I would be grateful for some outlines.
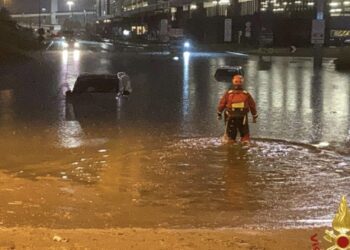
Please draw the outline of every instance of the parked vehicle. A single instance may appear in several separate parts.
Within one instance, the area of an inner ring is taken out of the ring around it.
[[[244,71],[242,67],[240,66],[224,66],[217,69],[214,76],[217,81],[220,82],[231,83],[232,79],[234,75],[240,75],[244,76]]]

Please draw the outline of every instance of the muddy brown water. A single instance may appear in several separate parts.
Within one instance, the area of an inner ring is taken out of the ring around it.
[[[60,227],[111,227],[126,226],[149,227],[259,227],[273,228],[329,225],[342,195],[349,195],[350,161],[349,157],[350,91],[348,74],[335,71],[330,61],[325,60],[323,70],[313,71],[311,59],[301,57],[292,63],[290,58],[264,58],[272,61],[264,68],[256,57],[244,57],[221,53],[193,53],[181,55],[179,61],[172,60],[171,56],[158,54],[117,54],[82,51],[57,52],[46,52],[41,62],[4,67],[0,74],[0,152],[1,157],[0,168],[7,177],[1,184],[2,201],[0,205],[1,223],[8,226],[25,225]],[[222,141],[223,124],[215,118],[216,103],[229,85],[214,82],[213,77],[216,67],[227,65],[244,65],[246,76],[246,87],[256,99],[260,116],[257,124],[251,124],[251,132],[254,140],[251,146],[229,145]],[[89,107],[66,103],[63,92],[72,85],[79,72],[117,72],[126,71],[131,75],[134,92],[128,99],[121,99],[109,106],[92,102]]]

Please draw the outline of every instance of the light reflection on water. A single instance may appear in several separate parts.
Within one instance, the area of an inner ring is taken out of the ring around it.
[[[78,121],[65,121],[65,122],[61,124],[58,128],[58,134],[57,134],[59,141],[60,146],[64,148],[76,148],[82,146],[83,142],[82,144],[83,131]]]
[[[188,114],[189,104],[189,80],[190,82],[189,75],[189,71],[190,53],[188,52],[184,52],[183,57],[183,97],[183,115],[185,120],[185,116]]]
[[[12,107],[14,101],[13,90],[8,89],[6,90],[1,90],[0,93],[0,114],[1,114],[0,118],[0,122],[3,123],[7,123],[7,124],[11,123],[14,119],[15,114],[11,108],[11,105]]]
[[[349,192],[348,187],[350,160],[333,152],[335,151],[349,152],[345,147],[349,135],[350,97],[349,75],[327,69],[312,72],[312,61],[301,60],[291,64],[288,58],[273,57],[263,71],[258,58],[253,57],[248,60],[229,57],[222,54],[184,54],[182,59],[176,62],[163,56],[117,56],[79,51],[65,51],[46,55],[50,58],[49,64],[56,78],[47,81],[52,72],[39,76],[33,75],[33,83],[27,88],[0,91],[0,128],[2,160],[0,167],[10,173],[26,178],[35,178],[48,175],[60,178],[65,181],[89,185],[101,198],[96,206],[96,210],[111,213],[110,226],[130,225],[143,226],[208,226],[212,227],[251,226],[270,227],[316,225],[326,225],[333,215],[340,196]],[[223,144],[220,137],[223,133],[223,123],[215,120],[216,106],[219,98],[229,86],[215,82],[213,76],[216,68],[227,64],[243,64],[246,72],[246,87],[256,99],[260,116],[258,123],[251,125],[252,135],[257,141],[251,148]],[[119,99],[110,110],[100,106],[86,110],[82,107],[68,107],[63,97],[66,83],[71,89],[79,72],[113,72],[126,71],[131,75],[134,91],[129,99]],[[28,104],[31,99],[30,95],[24,95],[21,91],[55,92],[46,88],[50,83],[60,92],[57,97]],[[45,109],[36,120],[30,119],[24,114],[43,104]],[[331,145],[324,149],[318,149],[308,146],[326,141]],[[93,221],[98,225],[103,220],[96,215]],[[133,217],[124,217],[125,213],[133,213]],[[145,211],[149,216],[143,219]]]

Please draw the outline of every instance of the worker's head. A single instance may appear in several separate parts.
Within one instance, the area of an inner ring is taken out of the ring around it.
[[[234,75],[232,79],[232,83],[236,88],[236,86],[238,87],[243,85],[244,79],[242,75]]]

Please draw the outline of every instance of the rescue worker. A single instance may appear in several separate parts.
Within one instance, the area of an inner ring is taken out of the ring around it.
[[[231,142],[236,141],[237,133],[239,130],[241,142],[250,142],[250,138],[248,120],[248,114],[250,110],[253,116],[253,123],[255,123],[258,116],[256,108],[256,104],[254,100],[250,94],[242,87],[244,80],[243,76],[239,75],[235,75],[232,79],[233,88],[232,88],[225,93],[220,100],[217,110],[217,116],[220,121],[222,118],[222,113],[224,110],[225,121],[226,127],[225,134]]]

